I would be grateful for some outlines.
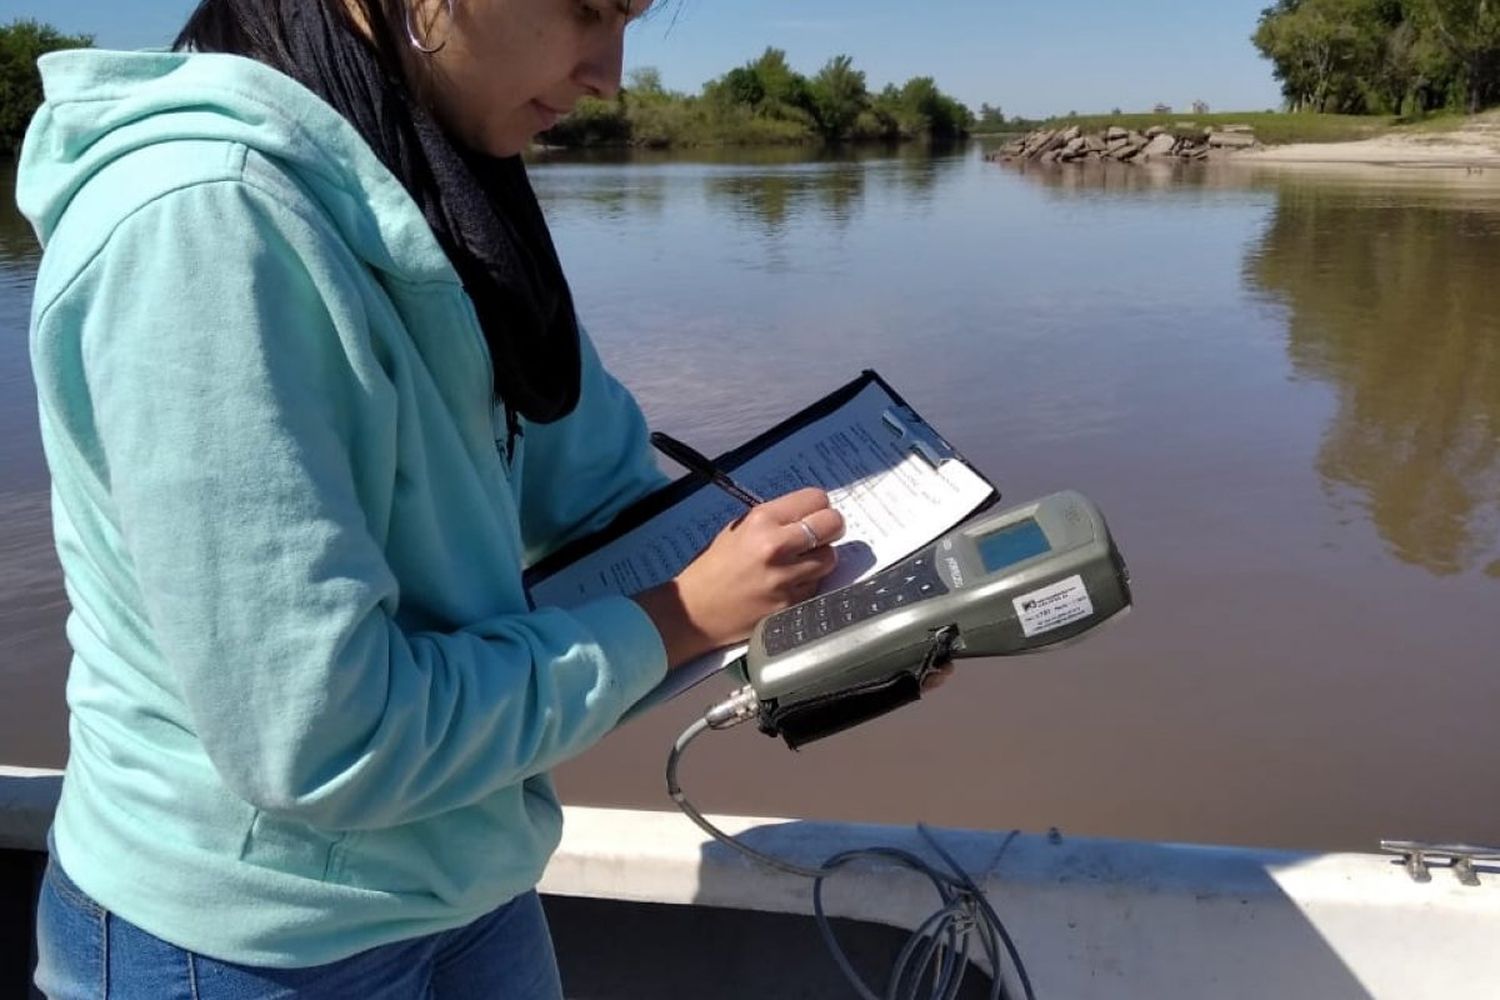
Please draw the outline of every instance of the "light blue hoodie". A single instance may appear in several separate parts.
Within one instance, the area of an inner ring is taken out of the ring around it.
[[[44,244],[30,339],[46,454],[53,475],[55,531],[69,596],[71,753],[54,833],[60,860],[77,883],[107,909],[170,942],[222,960],[274,966],[319,965],[380,944],[461,926],[534,885],[560,837],[561,814],[547,770],[598,741],[667,670],[661,637],[635,602],[613,597],[568,611],[529,611],[521,567],[597,526],[659,483],[639,410],[586,343],[582,398],[575,414],[552,425],[528,425],[510,464],[496,443],[505,428],[491,401],[491,364],[471,304],[414,202],[341,116],[291,80],[249,60],[217,55],[69,52],[42,60],[48,100],[27,134],[17,196]]]

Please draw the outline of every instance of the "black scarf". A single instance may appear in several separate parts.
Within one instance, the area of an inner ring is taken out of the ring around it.
[[[571,294],[538,202],[519,156],[500,159],[458,148],[402,81],[391,46],[400,44],[389,25],[376,25],[374,44],[352,29],[337,0],[204,0],[177,41],[178,48],[230,52],[256,58],[302,83],[346,118],[413,197],[472,298],[491,356],[496,394],[506,408],[509,450],[519,430],[516,414],[542,424],[571,413],[578,401],[581,369],[579,335]],[[371,17],[383,21],[377,1]]]

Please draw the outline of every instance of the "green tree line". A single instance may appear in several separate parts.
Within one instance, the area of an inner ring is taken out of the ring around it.
[[[1446,109],[1474,113],[1500,101],[1500,0],[1280,0],[1262,12],[1252,41],[1273,65],[1289,109],[1323,112],[1416,115]]]
[[[848,55],[834,56],[810,79],[789,66],[784,50],[768,48],[761,56],[705,84],[698,96],[667,90],[655,69],[635,70],[618,96],[611,100],[586,98],[543,139],[560,146],[625,145],[660,147],[725,143],[789,143],[815,141],[897,140],[920,137],[949,138],[966,135],[976,120],[966,105],[941,91],[932,77],[919,77],[874,92]]]
[[[87,47],[93,44],[92,36],[69,36],[33,20],[17,20],[0,27],[0,154],[13,154],[19,147],[29,122],[43,99],[42,82],[35,63],[44,54],[61,49]]]

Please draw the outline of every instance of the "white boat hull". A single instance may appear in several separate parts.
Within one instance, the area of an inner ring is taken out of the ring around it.
[[[1446,865],[1433,868],[1430,882],[1415,882],[1398,858],[1383,855],[1315,854],[940,830],[934,834],[980,885],[1014,936],[1040,997],[1078,1000],[1131,998],[1246,998],[1493,1000],[1500,995],[1500,967],[1486,959],[1500,937],[1500,868],[1479,864],[1477,886],[1464,885]],[[678,813],[568,807],[563,842],[540,887],[549,898],[610,901],[595,919],[637,921],[679,906],[744,913],[746,933],[710,942],[675,942],[669,953],[714,973],[732,965],[728,950],[749,951],[792,992],[798,969],[784,967],[786,950],[747,933],[769,913],[803,917],[812,914],[810,881],[761,869],[714,841]],[[762,851],[813,867],[842,850],[891,845],[938,861],[912,828],[718,816],[714,821]],[[937,899],[926,878],[895,865],[860,862],[831,880],[825,897],[830,915],[887,927],[913,928],[934,912]],[[41,852],[60,782],[55,773],[0,770],[0,853]],[[618,997],[665,996],[671,991],[653,989],[649,964],[619,983]],[[703,996],[765,995],[765,986],[719,977]],[[796,961],[811,964],[815,944]]]

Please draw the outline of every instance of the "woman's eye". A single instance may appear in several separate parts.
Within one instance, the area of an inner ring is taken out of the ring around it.
[[[605,16],[603,11],[591,3],[580,0],[575,5],[578,18],[582,21],[589,24],[596,24],[602,22]]]

